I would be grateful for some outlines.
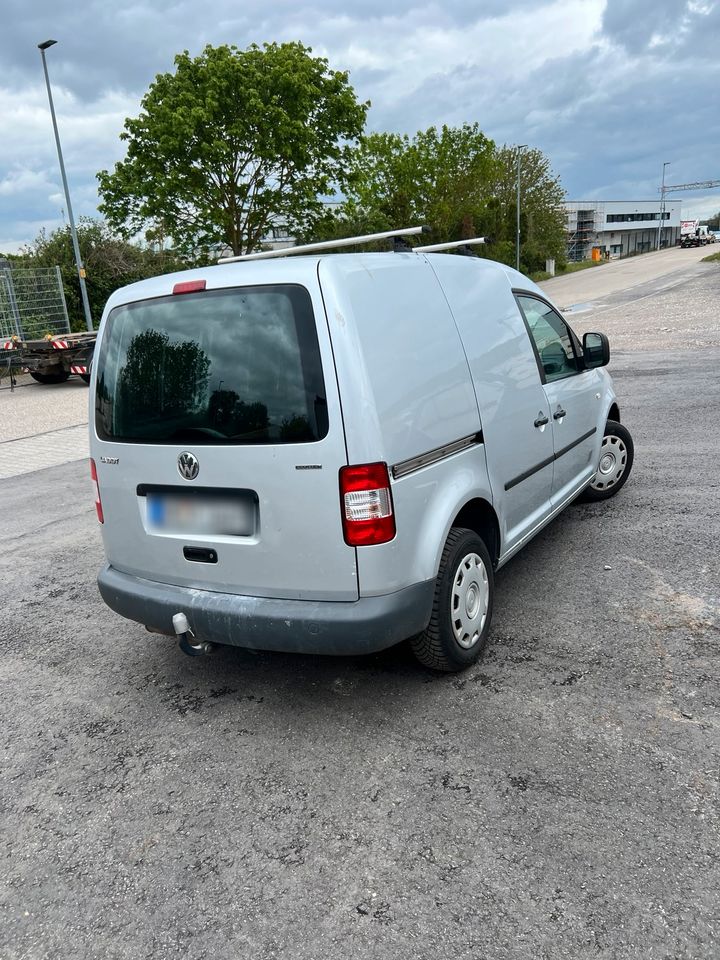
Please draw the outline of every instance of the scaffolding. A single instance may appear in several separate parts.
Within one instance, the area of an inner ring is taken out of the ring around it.
[[[567,249],[567,256],[569,261],[576,262],[588,259],[590,247],[595,243],[597,236],[596,216],[599,212],[597,207],[591,208],[578,204],[568,208]]]

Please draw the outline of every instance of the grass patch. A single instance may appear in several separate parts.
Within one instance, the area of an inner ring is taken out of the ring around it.
[[[589,260],[568,263],[563,273],[571,273],[590,268],[593,268],[601,266],[608,262],[604,260],[597,261]]]
[[[702,258],[701,262],[720,262],[720,251],[717,252]]]
[[[555,276],[563,276],[567,274],[591,268],[602,266],[606,261],[599,261],[588,260],[584,261],[567,263],[564,268],[556,268]],[[537,271],[529,274],[530,279],[537,283],[546,280],[551,279],[551,275],[545,271]]]

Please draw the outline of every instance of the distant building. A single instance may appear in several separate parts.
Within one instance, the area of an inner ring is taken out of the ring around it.
[[[284,218],[277,216],[271,217],[271,226],[263,237],[261,242],[263,249],[268,249],[272,250],[283,249],[296,245],[296,238],[286,223]],[[342,204],[342,201],[323,201],[323,206],[327,209],[335,212],[339,210]]]
[[[267,249],[274,250],[287,248],[295,245],[295,238],[289,229],[284,219],[276,216],[272,218],[271,225],[263,237],[261,243],[262,249]]]
[[[567,255],[570,262],[591,259],[593,247],[599,248],[602,257],[615,258],[657,249],[658,226],[661,222],[661,204],[659,199],[648,201],[576,201],[566,202]],[[661,247],[668,247],[677,245],[680,235],[681,204],[666,199],[661,228]]]

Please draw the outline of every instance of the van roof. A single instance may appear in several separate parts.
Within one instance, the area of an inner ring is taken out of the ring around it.
[[[389,258],[414,258],[418,265],[450,257],[467,265],[467,269],[505,272],[514,287],[520,279],[525,287],[529,282],[523,275],[502,263],[477,257],[462,257],[445,253],[382,252],[340,253],[329,252],[324,254],[289,256],[285,258],[265,259],[211,265],[160,275],[133,283],[117,289],[107,301],[106,311],[122,304],[171,295],[175,284],[195,280],[205,279],[208,290],[247,285],[283,283],[307,283],[316,276],[319,261],[358,261],[369,270],[377,263],[387,264]]]

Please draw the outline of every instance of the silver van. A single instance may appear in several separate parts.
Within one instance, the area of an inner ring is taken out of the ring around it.
[[[582,344],[544,293],[525,276],[497,262],[416,248],[406,252],[262,256],[142,281],[114,292],[104,311],[92,374],[91,467],[107,561],[99,576],[100,593],[111,609],[155,632],[176,635],[186,653],[207,652],[214,643],[271,650],[351,655],[376,651],[408,639],[421,663],[437,670],[458,671],[475,662],[486,643],[493,609],[494,573],[577,496],[603,500],[620,491],[632,468],[633,442],[621,419],[607,364],[609,346],[604,334],[585,334]]]

